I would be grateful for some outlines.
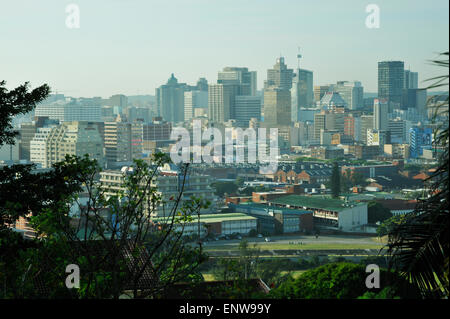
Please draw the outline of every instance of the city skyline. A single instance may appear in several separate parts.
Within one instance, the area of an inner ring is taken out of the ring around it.
[[[0,31],[5,49],[0,54],[4,62],[0,70],[10,89],[28,80],[33,87],[47,82],[53,91],[74,97],[109,96],[116,94],[135,95],[154,95],[155,89],[166,82],[172,72],[181,83],[194,84],[202,76],[212,83],[217,81],[217,72],[227,66],[244,67],[257,71],[258,91],[263,87],[267,69],[272,67],[277,57],[284,56],[288,68],[297,68],[298,46],[303,56],[300,67],[314,72],[314,85],[324,85],[344,80],[361,82],[365,92],[377,92],[377,62],[389,60],[403,60],[406,68],[419,73],[419,87],[425,86],[424,80],[439,74],[439,69],[427,63],[448,47],[448,1],[437,1],[432,7],[418,1],[376,2],[380,9],[380,29],[368,29],[365,25],[367,3],[360,1],[348,1],[348,5],[341,7],[330,1],[323,1],[319,4],[305,1],[280,1],[275,4],[267,1],[229,2],[225,4],[214,1],[131,1],[99,1],[95,3],[80,0],[76,2],[80,9],[80,29],[69,29],[65,25],[67,3],[21,1],[0,4],[0,17],[3,27]]]

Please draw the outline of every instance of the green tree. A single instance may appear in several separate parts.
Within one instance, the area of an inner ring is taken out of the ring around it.
[[[18,131],[14,131],[11,123],[14,116],[21,114],[26,114],[35,108],[36,104],[43,101],[47,97],[50,92],[50,87],[46,84],[45,84],[30,91],[28,81],[18,87],[10,91],[6,87],[6,81],[0,81],[0,146],[7,144],[14,144],[14,138],[18,135]]]
[[[385,207],[381,204],[375,201],[370,201],[368,204],[368,222],[373,224],[378,222],[382,222],[392,217],[393,215],[389,209]]]
[[[238,186],[233,182],[216,182],[211,185],[215,188],[215,194],[222,197],[225,193],[229,195],[234,193],[238,190]]]
[[[271,291],[271,296],[275,298],[285,298],[294,299],[298,298],[305,299],[354,299],[363,295],[367,292],[372,292],[379,293],[380,289],[373,288],[369,290],[365,284],[366,279],[368,275],[365,270],[366,266],[350,263],[330,263],[305,272],[296,279],[290,279]],[[380,287],[392,287],[396,294],[404,298],[416,298],[419,296],[415,290],[411,288],[407,281],[401,279],[394,273],[381,269],[380,274]]]
[[[337,161],[336,160],[333,164],[332,174],[331,179],[331,190],[332,196],[336,198],[339,197],[341,186],[340,178],[341,176],[339,168],[339,165]]]
[[[438,168],[426,182],[429,197],[420,201],[413,212],[405,215],[404,220],[390,229],[389,234],[388,251],[392,258],[392,268],[399,272],[421,290],[422,294],[426,297],[433,297],[440,298],[449,296],[449,252],[450,248],[449,221],[449,182],[448,178],[449,164],[449,155],[448,151],[449,139],[448,120],[434,132],[434,147],[441,147],[443,151],[440,156]],[[444,59],[431,61],[434,65],[444,67],[447,73],[429,80],[433,82],[427,89],[444,87],[448,90],[448,72],[449,62],[448,57],[449,53],[445,52],[441,55]],[[435,116],[443,108],[448,110],[448,92],[446,98],[435,110]]]

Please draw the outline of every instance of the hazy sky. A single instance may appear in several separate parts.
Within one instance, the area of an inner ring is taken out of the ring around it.
[[[377,62],[383,60],[404,60],[406,67],[419,72],[419,82],[443,72],[426,61],[435,58],[437,52],[448,51],[449,30],[449,0],[374,0],[370,1],[350,0],[151,0],[0,0],[0,80],[7,80],[9,89],[28,80],[34,86],[47,82],[53,90],[73,96],[101,96],[106,98],[113,94],[154,94],[156,87],[165,83],[173,71],[179,81],[194,84],[199,77],[206,77],[209,82],[217,81],[217,72],[225,66],[244,66],[258,72],[258,88],[262,87],[267,69],[272,67],[277,57],[282,54],[290,68],[297,67],[296,53],[299,45],[303,54],[302,67],[314,71],[314,85],[321,85],[342,80],[360,80],[367,92],[377,92]],[[368,29],[365,25],[367,14],[365,8],[372,2],[380,7],[380,29]],[[66,5],[76,3],[80,9],[80,29],[66,28]]]

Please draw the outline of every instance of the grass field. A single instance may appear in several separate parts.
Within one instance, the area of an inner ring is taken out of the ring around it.
[[[288,244],[270,243],[256,244],[256,248],[263,250],[328,250],[344,250],[367,249],[379,249],[383,247],[383,244],[374,242],[373,244],[356,244],[324,243],[313,243],[301,245],[299,244]],[[233,251],[238,250],[238,245],[231,245],[221,246],[208,246],[204,247],[205,251]],[[253,244],[249,246],[253,248]]]

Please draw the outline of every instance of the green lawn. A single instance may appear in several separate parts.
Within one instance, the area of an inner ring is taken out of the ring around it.
[[[366,249],[380,249],[384,245],[380,243],[375,242],[368,244],[351,244],[329,243],[311,243],[302,245],[298,244],[285,244],[271,243],[257,244],[256,247],[262,250],[343,250]],[[204,247],[205,251],[234,251],[238,249],[238,245],[228,245],[226,246],[208,246]],[[252,247],[254,246],[250,245]]]

